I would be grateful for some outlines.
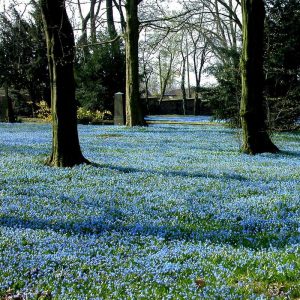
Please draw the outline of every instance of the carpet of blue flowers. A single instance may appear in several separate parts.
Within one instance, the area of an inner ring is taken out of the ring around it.
[[[7,299],[17,294],[21,299],[246,299],[299,299],[300,292],[300,133],[277,133],[273,138],[282,151],[280,154],[263,154],[252,157],[239,153],[239,139],[237,131],[221,126],[200,126],[162,125],[145,128],[129,128],[114,126],[79,126],[82,150],[93,165],[83,165],[72,168],[52,168],[42,165],[51,149],[51,129],[49,124],[0,124],[0,298]]]

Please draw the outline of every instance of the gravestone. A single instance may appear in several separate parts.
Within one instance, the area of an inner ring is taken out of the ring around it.
[[[120,92],[118,93],[116,93],[114,97],[114,125],[123,125],[125,124],[125,120],[124,103],[124,94]]]

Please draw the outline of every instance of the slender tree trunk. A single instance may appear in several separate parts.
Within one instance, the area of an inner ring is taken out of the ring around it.
[[[159,106],[160,106],[162,100],[164,95],[163,94],[163,86],[162,71],[161,59],[161,55],[159,53],[158,58],[159,75],[160,91]]]
[[[146,104],[147,114],[150,114],[149,99],[149,84],[150,76],[147,75],[146,70],[146,66],[144,63],[144,71],[145,77],[144,75],[145,85],[145,98]]]
[[[198,115],[200,114],[201,100],[199,97],[200,91],[200,86],[202,73],[202,69],[200,65],[200,68],[199,73],[197,69],[195,69],[195,73],[196,83],[195,89],[194,106],[194,112],[193,110],[194,115]]]
[[[106,0],[106,7],[107,23],[108,33],[111,40],[115,39],[117,36],[118,35],[116,30],[115,25],[113,11],[113,1],[111,0]],[[112,46],[112,52],[114,59],[120,57],[120,43],[118,39],[117,41],[113,42],[111,46]]]
[[[187,36],[185,41],[186,51],[186,57],[187,71],[187,75],[188,91],[188,98],[191,98],[191,92],[190,77],[190,73],[189,56],[189,50]]]
[[[264,76],[263,73],[263,47],[264,25],[265,12],[263,0],[242,0],[243,32],[243,48],[241,60],[242,82],[242,92],[240,113],[243,135],[243,141],[242,152],[249,154],[254,154],[266,152],[275,152],[280,151],[272,142],[266,130],[263,89]]]
[[[138,10],[138,0],[127,0],[125,5],[126,13],[126,38],[125,42],[126,58],[126,126],[142,126],[146,125],[142,111],[142,107],[140,99],[139,90],[139,75],[138,52],[139,31]]]
[[[199,95],[200,85],[198,80],[196,80],[195,92],[194,101],[193,114],[196,115],[194,116],[199,115],[200,107],[200,102]]]
[[[9,92],[8,85],[6,82],[4,85],[5,96],[4,98],[6,111],[5,112],[5,120],[10,123],[14,123],[16,121],[14,112],[12,100],[9,96]]]
[[[96,15],[95,10],[96,0],[91,0],[90,11],[90,23],[91,41],[92,43],[96,43],[97,42],[96,27],[96,19],[97,13]]]
[[[166,75],[167,76],[163,77],[162,72],[161,60],[161,56],[159,54],[159,66],[160,72],[159,70],[160,76],[160,95],[159,104],[160,106],[165,94],[171,75],[172,67],[175,56],[173,53],[170,53],[170,58]]]
[[[222,45],[226,50],[227,46],[227,41],[225,33],[224,28],[222,25],[222,18],[220,14],[219,5],[219,1],[217,0],[215,0],[214,4],[215,8],[215,14],[214,16],[216,21],[217,27],[217,31],[219,34],[221,38]]]
[[[81,21],[81,35],[78,39],[78,45],[82,45],[84,46],[88,44],[88,35],[87,30],[88,22],[90,18],[90,12],[84,17],[81,6],[80,0],[77,0],[79,13]],[[83,56],[84,60],[86,60],[89,54],[89,50],[88,47],[83,47]]]
[[[237,9],[233,7],[233,3],[232,0],[229,0],[229,6],[231,9],[229,11],[230,21],[229,19],[230,25],[230,32],[232,39],[232,46],[236,51],[237,47],[237,25],[235,21],[233,20],[234,16],[233,12],[237,11],[235,10]]]
[[[182,62],[182,66],[181,83],[182,101],[183,116],[184,115],[186,115],[186,97],[185,82],[186,64],[186,57],[185,57],[183,52],[181,49]]]
[[[196,82],[195,90],[194,107],[194,115],[198,115],[200,112],[202,107],[201,98],[199,97],[200,93],[201,82],[203,70],[206,59],[208,43],[209,42],[205,41],[201,54],[200,60],[200,64],[198,67],[196,52],[195,50],[194,55],[194,71]]]
[[[123,12],[122,7],[122,0],[113,0],[113,2],[115,6],[119,13],[119,15],[121,26],[122,33],[124,33],[126,30],[126,23]]]
[[[75,165],[88,162],[83,156],[80,149],[77,127],[77,122],[75,98],[75,85],[73,69],[74,53],[74,37],[72,28],[65,9],[64,0],[40,0],[47,45],[47,51],[50,77],[51,97],[52,123],[53,130],[52,145],[52,153],[47,162],[48,165],[60,167],[71,167]]]

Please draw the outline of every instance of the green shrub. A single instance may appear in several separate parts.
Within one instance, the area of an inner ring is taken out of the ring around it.
[[[36,117],[50,122],[52,120],[51,111],[51,110],[48,105],[46,101],[43,100],[38,103],[37,104]]]
[[[110,111],[106,110],[102,111],[102,112],[98,110],[94,111],[92,111],[82,107],[79,107],[77,111],[77,117],[78,123],[83,124],[99,124],[103,123],[104,120],[111,120],[112,118],[112,114]]]
[[[102,124],[104,120],[111,120],[112,118],[112,114],[111,112],[107,110],[101,111],[98,110],[94,111],[81,107],[79,107],[77,111],[77,117],[78,123],[83,124]],[[51,114],[51,110],[48,106],[46,102],[47,101],[40,101],[37,105],[38,109],[36,111],[36,117],[46,121],[51,122],[52,119]]]

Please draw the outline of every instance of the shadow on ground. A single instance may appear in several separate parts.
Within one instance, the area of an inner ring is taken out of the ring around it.
[[[201,242],[218,243],[230,245],[234,247],[244,247],[254,249],[269,248],[271,244],[272,247],[283,248],[291,243],[290,236],[285,235],[285,239],[274,235],[269,235],[264,232],[259,233],[255,232],[244,231],[236,224],[232,224],[228,227],[223,229],[210,230],[206,230],[200,227],[192,229],[188,228],[188,224],[182,224],[178,226],[158,226],[150,224],[142,224],[138,223],[130,224],[125,226],[116,222],[112,226],[105,221],[113,218],[108,215],[104,215],[100,217],[68,221],[35,219],[24,219],[20,217],[12,216],[6,216],[0,217],[0,226],[12,228],[24,229],[41,230],[47,231],[50,230],[61,234],[74,235],[96,235],[100,236],[108,233],[115,232],[121,233],[125,235],[138,236],[154,236],[165,239],[166,241],[179,240],[184,240],[188,242]],[[296,242],[300,242],[300,238]]]

